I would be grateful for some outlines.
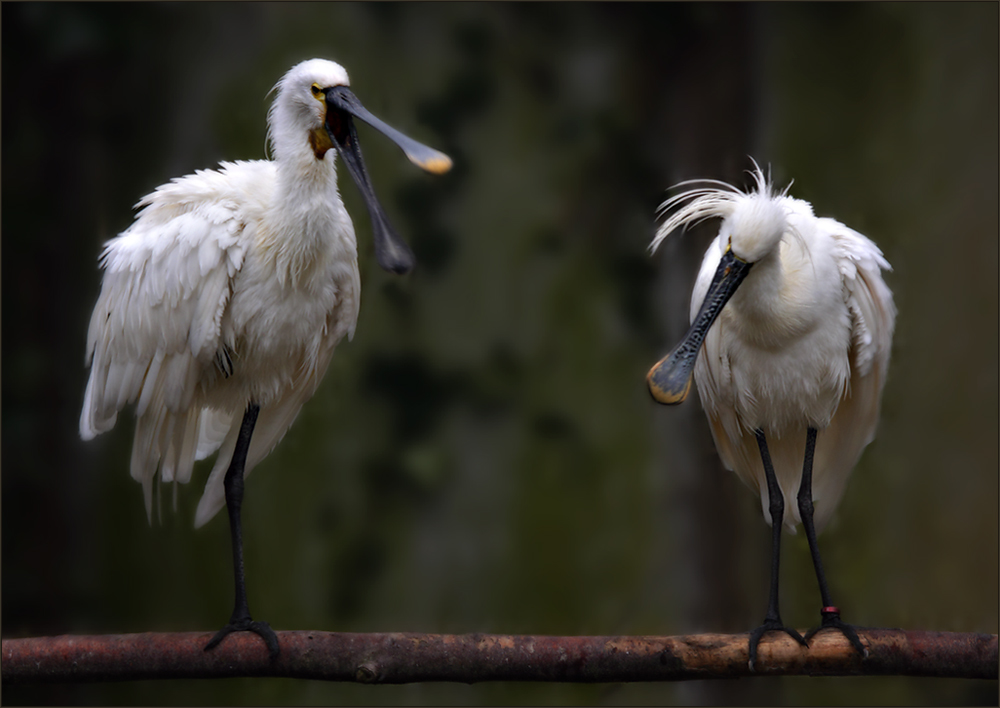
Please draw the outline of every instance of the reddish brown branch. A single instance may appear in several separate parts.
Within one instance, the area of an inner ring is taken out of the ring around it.
[[[278,633],[282,654],[271,664],[264,644],[255,634],[233,634],[211,653],[202,650],[211,633],[151,633],[126,635],[42,637],[2,640],[2,678],[4,683],[269,676],[372,683],[518,681],[603,682],[661,681],[749,676],[746,635],[707,634],[675,637],[572,637],[501,635],[362,634],[291,631]],[[870,655],[862,661],[844,637],[835,632],[819,633],[805,650],[784,634],[769,635],[760,643],[757,675],[901,675],[997,679],[998,669],[998,635],[869,629],[858,632]]]

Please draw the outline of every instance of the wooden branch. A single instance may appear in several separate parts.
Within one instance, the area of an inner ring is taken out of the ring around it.
[[[998,679],[998,635],[861,628],[859,634],[869,653],[863,660],[840,633],[829,630],[816,635],[805,650],[784,634],[768,634],[760,644],[756,674],[748,670],[748,635],[707,634],[672,637],[571,637],[473,634],[445,635],[406,633],[367,634],[294,631],[278,632],[281,654],[272,664],[261,638],[249,633],[234,633],[210,653],[202,650],[212,633],[152,633],[121,635],[40,637],[2,640],[2,683],[113,681],[149,679],[269,676],[369,683],[520,681],[591,682],[662,681],[743,677],[754,675],[897,675]]]

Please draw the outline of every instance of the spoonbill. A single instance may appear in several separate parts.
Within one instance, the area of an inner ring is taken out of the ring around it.
[[[712,218],[721,219],[719,233],[706,252],[692,293],[690,328],[679,344],[650,370],[646,381],[655,400],[668,405],[681,403],[689,393],[692,370],[722,463],[760,495],[763,515],[772,528],[770,593],[764,623],[749,634],[749,666],[753,670],[760,638],[770,630],[784,631],[804,646],[819,629],[837,628],[861,654],[866,654],[854,628],[842,620],[828,589],[816,537],[831,517],[845,489],[847,478],[875,431],[888,364],[896,311],[891,293],[880,272],[891,268],[873,241],[833,219],[815,217],[810,203],[776,192],[754,162],[755,189],[743,190],[716,180],[687,181],[676,186],[696,185],[668,199],[660,208],[667,216],[650,246],[653,252],[672,231]],[[778,608],[779,561],[782,524],[792,534],[800,522],[804,526],[822,599],[822,623],[803,638],[796,630],[783,625]]]
[[[349,87],[348,73],[337,63],[314,58],[292,67],[276,85],[276,95],[267,117],[272,160],[222,162],[217,170],[202,170],[160,186],[136,205],[141,208],[130,227],[105,245],[100,261],[105,276],[89,327],[86,359],[91,368],[80,420],[80,435],[85,441],[111,429],[124,406],[135,403],[136,424],[130,465],[131,477],[142,483],[147,514],[151,521],[154,476],[174,485],[190,481],[194,462],[219,451],[196,511],[195,528],[205,525],[225,504],[229,514],[235,578],[235,607],[229,621],[204,648],[210,650],[233,631],[249,630],[263,637],[273,659],[279,652],[277,637],[266,623],[252,621],[246,596],[240,515],[245,476],[275,447],[320,383],[340,339],[353,336],[359,310],[360,280],[354,227],[338,192],[335,157],[340,154],[370,213],[377,261],[386,270],[404,274],[415,264],[411,249],[395,234],[374,192],[361,153],[353,118],[360,119],[395,142],[416,165],[435,174],[451,169],[450,158],[394,130],[365,109]]]

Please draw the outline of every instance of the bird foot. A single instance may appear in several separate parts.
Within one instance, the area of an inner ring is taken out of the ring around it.
[[[784,632],[793,638],[801,645],[807,647],[808,645],[806,641],[799,632],[792,628],[785,627],[778,616],[773,618],[765,618],[764,623],[755,629],[750,633],[749,644],[749,660],[748,665],[751,672],[755,671],[755,664],[757,657],[757,647],[764,634],[771,631],[779,631]]]
[[[824,629],[834,629],[839,631],[847,638],[857,651],[863,658],[867,658],[869,654],[868,650],[862,644],[855,628],[851,625],[845,622],[840,619],[839,609],[836,607],[824,607],[821,611],[822,621],[821,625],[809,631],[805,638],[807,642],[816,634]]]
[[[209,651],[221,643],[223,639],[231,633],[241,631],[250,631],[261,637],[267,646],[272,661],[276,659],[279,653],[279,643],[276,634],[267,622],[254,621],[247,617],[239,619],[231,619],[229,623],[216,633],[204,648],[204,651]]]

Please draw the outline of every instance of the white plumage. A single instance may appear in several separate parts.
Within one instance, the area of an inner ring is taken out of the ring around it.
[[[892,296],[880,273],[890,267],[879,249],[868,238],[836,221],[815,216],[809,203],[775,192],[755,164],[756,189],[745,192],[710,179],[667,200],[662,209],[669,214],[652,243],[653,250],[673,231],[712,217],[722,219],[718,235],[707,250],[693,291],[689,331],[678,345],[651,369],[647,378],[651,393],[660,403],[677,404],[686,399],[693,373],[721,460],[760,495],[764,517],[772,527],[771,588],[765,622],[749,634],[749,667],[753,670],[760,638],[769,631],[783,631],[805,646],[815,632],[828,627],[841,631],[861,655],[867,654],[854,627],[842,621],[827,586],[816,537],[829,520],[843,494],[847,479],[865,446],[873,439],[888,362],[895,315]],[[805,528],[823,604],[821,626],[803,636],[781,622],[778,604],[781,523],[792,533],[800,522]]]
[[[334,157],[356,150],[356,135],[347,114],[358,116],[396,140],[416,163],[434,172],[450,167],[447,157],[406,139],[368,114],[344,88],[350,84],[346,71],[336,63],[315,59],[294,66],[279,83],[268,118],[272,161],[233,162],[171,181],[141,200],[135,223],[106,244],[101,260],[105,275],[88,333],[87,361],[92,366],[79,425],[84,440],[111,429],[124,406],[136,403],[136,424],[130,474],[143,485],[147,514],[152,515],[153,481],[158,469],[162,482],[189,482],[194,461],[219,452],[196,512],[195,526],[202,526],[225,505],[223,479],[231,459],[244,412],[250,402],[261,406],[244,469],[244,476],[278,443],[323,377],[338,341],[353,335],[358,315],[360,288],[355,231],[338,192]],[[392,237],[365,175],[368,202],[376,238]],[[410,265],[398,262],[389,267],[400,272]],[[389,244],[408,252],[405,244]]]
[[[753,266],[708,331],[694,367],[694,378],[724,465],[760,494],[764,515],[770,524],[769,499],[755,433],[758,428],[765,433],[777,478],[787,504],[784,522],[791,533],[801,520],[795,501],[802,472],[807,426],[818,429],[812,485],[817,532],[825,526],[844,492],[845,484],[864,447],[873,439],[888,362],[895,315],[892,296],[880,273],[890,267],[877,246],[863,235],[830,218],[816,218],[809,203],[773,191],[758,167],[755,190],[744,192],[718,181],[678,194],[662,205],[670,213],[652,243],[653,250],[674,230],[708,218],[722,218],[719,233],[706,252],[693,292],[689,319],[694,323],[726,249]]]

